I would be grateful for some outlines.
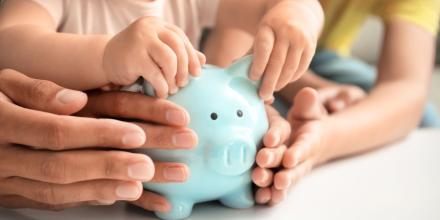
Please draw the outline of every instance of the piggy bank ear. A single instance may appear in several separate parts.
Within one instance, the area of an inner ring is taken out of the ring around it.
[[[250,80],[248,76],[252,62],[252,56],[248,55],[238,60],[231,65],[227,70],[231,77],[229,83],[229,87],[235,90],[248,97],[256,97],[250,100],[259,100],[258,91],[259,86],[260,82],[256,81]]]

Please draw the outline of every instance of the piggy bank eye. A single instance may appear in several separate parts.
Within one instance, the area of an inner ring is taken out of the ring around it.
[[[236,112],[238,117],[242,117],[243,116],[243,112],[241,110],[237,110],[237,112]]]
[[[213,112],[213,114],[212,112],[210,116],[212,120],[216,120],[218,117],[217,113]]]

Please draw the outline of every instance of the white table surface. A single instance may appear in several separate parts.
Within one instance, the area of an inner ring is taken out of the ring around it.
[[[350,219],[407,219],[440,220],[440,130],[420,130],[415,132],[403,141],[375,151],[356,157],[337,161],[317,169],[303,179],[289,195],[287,200],[275,207],[256,207],[245,210],[234,210],[223,207],[216,203],[210,203],[196,206],[190,219],[246,219],[261,220],[274,219],[278,220],[289,219],[301,220],[316,219],[335,219],[339,220]],[[64,220],[77,219],[104,219],[108,220],[119,219],[139,219],[146,220],[155,218],[152,214],[139,208],[128,206],[123,203],[118,203],[112,206],[88,207],[76,208],[58,212],[21,209],[23,210],[14,210],[0,209],[0,219],[60,219]]]

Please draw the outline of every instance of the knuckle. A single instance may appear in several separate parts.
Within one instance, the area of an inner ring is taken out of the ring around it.
[[[51,87],[55,84],[54,83],[44,80],[35,80],[29,87],[27,91],[28,93],[28,97],[34,97],[38,100],[42,100],[43,102],[48,101],[47,92],[47,88]]]
[[[40,165],[40,174],[44,179],[55,181],[62,184],[68,183],[68,181],[66,173],[66,166],[65,162],[56,155],[45,158],[45,159]]]
[[[50,148],[54,150],[62,150],[66,147],[65,140],[65,123],[61,120],[57,120],[55,121],[50,121],[46,127],[47,130],[45,139],[48,146]]]
[[[18,73],[14,70],[10,69],[2,69],[4,70],[0,70],[0,82],[2,82],[6,79],[10,77],[11,74],[15,74]]]
[[[44,184],[35,190],[34,189],[35,194],[34,197],[37,201],[51,205],[54,205],[59,204],[63,202],[63,200],[62,196],[58,195],[57,194],[55,189],[53,185],[49,184]]]

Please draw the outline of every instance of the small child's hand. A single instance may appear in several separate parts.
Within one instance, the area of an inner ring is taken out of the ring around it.
[[[253,49],[254,53],[254,61],[250,73],[250,79],[257,80],[263,77],[260,93],[261,98],[266,101],[272,98],[274,91],[279,91],[289,83],[298,79],[307,69],[314,54],[317,43],[318,36],[323,25],[323,20],[322,9],[317,1],[292,1],[286,0],[280,2],[273,6],[263,18],[258,28]]]
[[[106,46],[103,56],[103,66],[107,79],[112,83],[118,85],[129,85],[133,83],[141,76],[150,83],[155,90],[157,97],[164,98],[167,94],[177,92],[178,88],[186,85],[188,78],[188,73],[194,76],[200,75],[201,67],[205,62],[205,56],[201,53],[194,49],[184,32],[177,27],[154,17],[144,17],[136,21],[111,39]]]
[[[333,113],[341,111],[355,104],[364,98],[365,98],[366,94],[361,88],[356,86],[350,85],[338,85],[330,87],[322,88],[317,90],[321,101],[329,113]]]

